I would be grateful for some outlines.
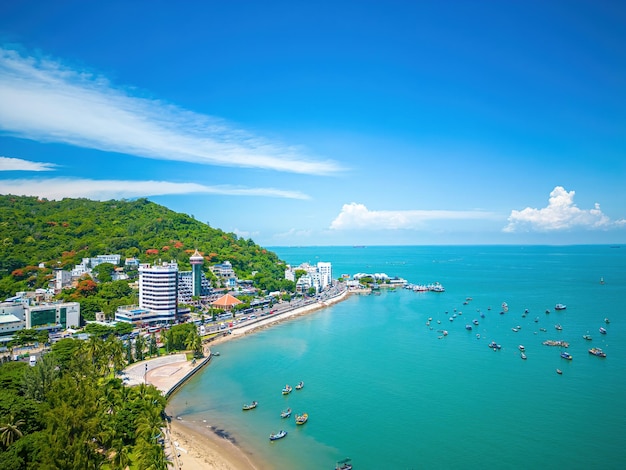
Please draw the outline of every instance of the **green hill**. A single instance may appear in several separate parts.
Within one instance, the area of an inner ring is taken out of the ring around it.
[[[185,214],[177,213],[145,199],[100,202],[84,199],[65,199],[57,201],[20,196],[0,195],[0,297],[12,295],[17,291],[46,286],[52,275],[52,268],[70,269],[84,258],[104,254],[121,254],[122,258],[136,257],[145,262],[177,260],[181,270],[190,269],[189,256],[196,248],[206,257],[205,267],[228,260],[240,279],[253,279],[258,287],[269,289],[279,286],[284,277],[284,264],[274,253],[264,249],[253,242],[211,227]],[[45,268],[37,267],[44,262]]]

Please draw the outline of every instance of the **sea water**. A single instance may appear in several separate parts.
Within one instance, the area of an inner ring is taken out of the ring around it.
[[[170,410],[208,432],[221,432],[270,468],[332,469],[339,459],[350,457],[356,469],[476,468],[623,468],[626,462],[626,247],[602,246],[450,246],[444,247],[335,247],[273,248],[280,258],[293,265],[326,261],[333,264],[333,277],[360,272],[399,276],[415,284],[442,283],[445,293],[381,289],[380,295],[352,295],[349,300],[218,346],[221,354],[171,398]],[[568,341],[572,362],[560,357],[561,348],[542,345],[549,339]],[[285,396],[280,393],[285,384],[295,385],[302,379],[305,388]],[[300,427],[294,423],[294,414],[308,412],[310,421]],[[268,435],[281,429],[288,431],[287,438],[271,443]],[[587,353],[590,347],[601,347],[608,355],[603,359]],[[255,410],[242,412],[242,404],[255,400],[260,403]],[[291,419],[280,419],[280,411],[289,407],[294,411]],[[487,346],[492,340],[503,346],[496,352]],[[527,360],[520,359],[519,344],[525,345]],[[568,305],[565,310],[555,311],[557,302]],[[607,335],[599,334],[599,327],[606,327]],[[582,339],[588,332],[593,341]]]

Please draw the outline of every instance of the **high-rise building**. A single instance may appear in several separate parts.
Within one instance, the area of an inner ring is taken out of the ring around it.
[[[176,262],[164,262],[159,265],[142,264],[139,268],[139,308],[146,309],[158,314],[162,317],[174,319],[176,315],[177,311],[178,277],[178,267]]]

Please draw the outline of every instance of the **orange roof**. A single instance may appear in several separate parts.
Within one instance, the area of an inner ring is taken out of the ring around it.
[[[219,307],[227,307],[235,305],[242,303],[243,302],[238,299],[230,294],[226,294],[221,297],[212,303],[212,305]]]

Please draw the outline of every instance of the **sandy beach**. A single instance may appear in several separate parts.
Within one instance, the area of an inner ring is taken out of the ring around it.
[[[266,466],[261,462],[255,461],[239,446],[231,441],[229,436],[205,423],[187,422],[173,416],[168,428],[169,438],[166,443],[166,452],[170,458],[172,468],[179,470],[270,470],[271,467]],[[324,302],[318,302],[273,316],[268,316],[252,324],[233,329],[231,333],[206,344],[207,348],[213,348],[217,345],[268,327],[273,324],[313,312],[345,299],[349,293],[345,291],[339,295]],[[194,367],[188,361],[182,362],[179,354],[178,358],[154,364],[158,367],[148,366],[144,379],[166,393],[188,375]],[[138,376],[146,369],[145,364],[138,364],[128,374]]]

